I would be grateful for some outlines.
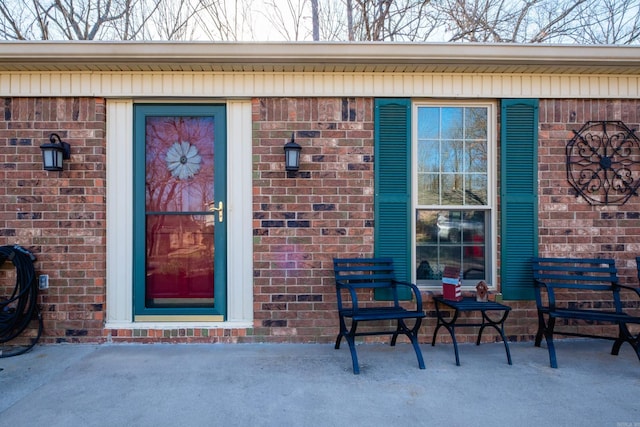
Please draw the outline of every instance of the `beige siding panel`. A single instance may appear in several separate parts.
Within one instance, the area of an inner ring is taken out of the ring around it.
[[[10,75],[6,73],[0,73],[0,93],[3,94],[8,94],[11,92],[10,87],[10,81],[11,83]]]
[[[228,276],[227,296],[228,312],[227,318],[229,322],[246,322],[250,324],[253,320],[253,265],[245,260],[253,259],[252,206],[252,106],[250,100],[232,100],[227,102],[227,139],[234,142],[227,144],[228,150],[227,170],[228,174],[227,203],[227,218],[228,236],[233,236],[228,242],[227,272]]]
[[[133,197],[133,192],[131,184],[133,177],[133,163],[132,152],[133,138],[131,129],[133,128],[133,102],[129,100],[108,100],[107,105],[107,127],[106,131],[107,153],[107,163],[115,166],[107,168],[107,278],[106,288],[107,306],[106,321],[112,324],[128,323],[132,321],[132,284],[133,254],[131,245],[133,229],[132,219],[133,209],[131,201]]]
[[[286,96],[290,97],[317,96],[454,97],[478,98],[527,97],[550,98],[640,98],[640,77],[603,75],[590,76],[507,74],[459,74],[401,73],[329,73],[263,72],[259,73],[237,72],[214,73],[210,72],[126,72],[122,73],[58,72],[13,72],[0,75],[0,96],[82,96],[123,97],[221,97]]]

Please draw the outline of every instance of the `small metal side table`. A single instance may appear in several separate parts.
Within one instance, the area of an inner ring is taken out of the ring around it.
[[[475,298],[469,297],[464,298],[460,301],[447,300],[439,296],[433,298],[437,316],[437,325],[433,335],[432,346],[435,346],[436,336],[440,327],[443,326],[448,330],[452,338],[455,352],[456,361],[456,365],[460,366],[458,347],[455,332],[455,327],[480,327],[477,339],[476,345],[480,344],[482,333],[487,326],[493,327],[500,335],[504,343],[509,365],[513,365],[507,340],[504,333],[504,323],[508,316],[511,307],[503,304],[491,301],[483,302],[478,302]],[[482,314],[482,323],[457,323],[460,313],[478,311]],[[453,316],[448,320],[443,317],[444,312],[440,310],[446,307],[454,310]],[[501,312],[501,317],[497,320],[493,320],[487,315],[487,311],[497,312]]]

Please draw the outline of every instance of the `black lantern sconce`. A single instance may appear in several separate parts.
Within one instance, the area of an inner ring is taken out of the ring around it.
[[[300,163],[300,153],[302,148],[299,144],[295,143],[294,137],[294,133],[292,133],[291,140],[284,145],[285,159],[285,171],[298,171]]]
[[[55,133],[52,133],[49,138],[50,142],[42,145],[40,147],[42,151],[43,159],[43,168],[47,171],[63,171],[63,159],[70,159],[70,145],[60,139],[59,135]]]

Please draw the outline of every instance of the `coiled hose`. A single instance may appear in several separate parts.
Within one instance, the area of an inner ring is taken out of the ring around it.
[[[15,338],[21,334],[36,316],[38,320],[38,330],[37,335],[32,341],[30,345],[14,348],[10,351],[0,351],[0,358],[14,356],[25,353],[33,348],[41,336],[43,328],[43,321],[37,303],[38,286],[33,262],[36,258],[32,253],[18,245],[12,246],[0,246],[0,268],[7,259],[12,262],[16,269],[16,284],[10,297],[0,296],[0,343],[5,343]]]

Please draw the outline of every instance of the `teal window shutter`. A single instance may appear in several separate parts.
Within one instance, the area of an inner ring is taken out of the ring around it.
[[[375,99],[375,149],[374,153],[375,175],[375,197],[374,204],[375,214],[374,249],[376,257],[393,257],[397,280],[409,281],[411,277],[411,211],[411,99]],[[411,289],[399,288],[399,298],[406,300],[411,299]],[[394,299],[390,293],[377,292],[375,298],[379,300]]]
[[[538,170],[537,166],[538,126],[538,99],[504,99],[501,106],[501,189],[500,193],[501,215],[501,286],[504,300],[528,300],[534,298],[531,264],[531,257],[538,255]]]

